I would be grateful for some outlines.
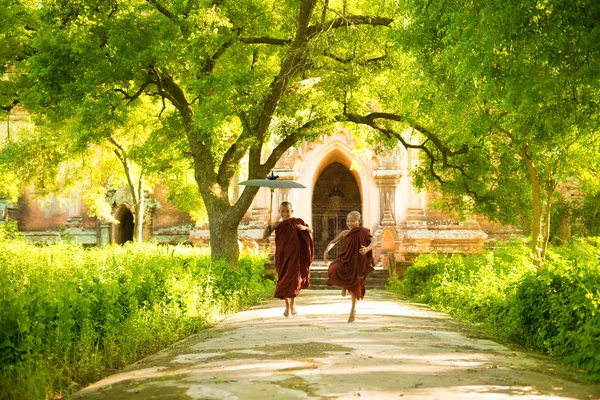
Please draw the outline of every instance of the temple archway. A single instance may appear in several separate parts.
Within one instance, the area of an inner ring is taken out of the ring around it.
[[[134,218],[132,213],[124,204],[115,212],[115,217],[119,222],[119,224],[113,224],[113,242],[117,244],[123,244],[130,241],[133,241],[134,225]]]
[[[360,188],[354,176],[350,170],[339,162],[333,162],[322,170],[315,184],[312,201],[312,217],[313,237],[315,249],[315,259],[322,259],[324,251],[328,243],[342,230],[346,229],[346,217],[349,212],[355,210],[362,212],[362,202]],[[334,259],[342,248],[338,243],[329,253],[329,258]]]

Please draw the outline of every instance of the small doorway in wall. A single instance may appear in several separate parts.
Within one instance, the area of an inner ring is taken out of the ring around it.
[[[313,237],[315,249],[315,259],[322,260],[324,251],[328,243],[343,230],[346,229],[346,217],[349,212],[354,210],[362,212],[362,201],[359,186],[352,172],[339,162],[333,162],[322,171],[315,185],[312,202],[312,217]],[[334,259],[340,252],[342,246],[340,242],[328,254],[329,260]]]
[[[115,219],[119,220],[119,224],[113,224],[113,233],[114,243],[119,244],[123,244],[130,241],[133,241],[134,225],[134,218],[132,213],[126,206],[122,205],[115,214]]]

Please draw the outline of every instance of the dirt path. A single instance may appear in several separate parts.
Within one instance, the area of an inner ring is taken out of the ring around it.
[[[283,317],[283,301],[274,300],[254,309],[236,314],[208,331],[193,336],[130,367],[128,372],[109,377],[79,392],[75,397],[90,399],[304,399],[501,399],[600,399],[600,385],[576,383],[548,358],[517,352],[495,342],[466,336],[455,322],[446,315],[432,311],[425,306],[399,301],[394,295],[379,291],[368,292],[366,299],[357,304],[357,323],[346,323],[350,306],[349,299],[341,297],[338,291],[303,291],[296,304],[300,315],[287,319]]]

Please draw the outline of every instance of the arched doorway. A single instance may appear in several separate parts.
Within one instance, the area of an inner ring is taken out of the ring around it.
[[[119,224],[113,224],[113,233],[114,243],[119,244],[123,244],[129,241],[133,241],[134,225],[134,218],[132,213],[126,206],[122,205],[115,214],[115,218],[119,221]]]
[[[352,173],[345,166],[338,162],[333,162],[322,171],[315,185],[312,202],[312,217],[313,237],[315,249],[315,259],[322,259],[324,251],[328,243],[341,231],[347,228],[345,222],[347,213],[354,210],[362,212],[362,204],[360,190],[357,182]],[[329,253],[329,258],[334,259],[342,248],[338,243]]]

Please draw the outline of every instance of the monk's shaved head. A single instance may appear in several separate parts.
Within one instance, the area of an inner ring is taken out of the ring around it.
[[[352,212],[348,213],[348,216],[352,216],[360,221],[361,221],[361,216],[360,212],[356,211],[350,211]]]
[[[284,208],[282,207],[287,206],[291,209],[292,209],[292,204],[289,202],[287,201],[285,201],[280,204],[280,208]]]

